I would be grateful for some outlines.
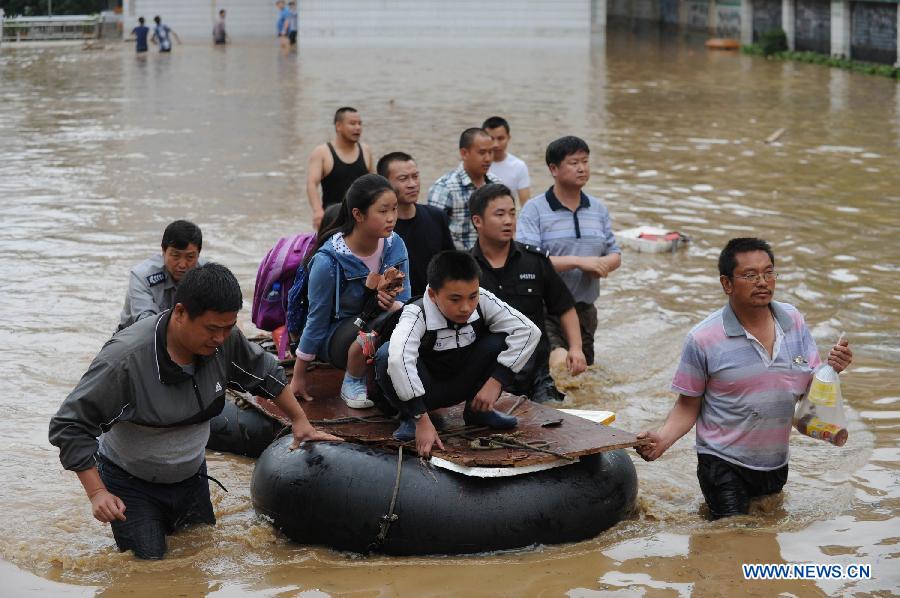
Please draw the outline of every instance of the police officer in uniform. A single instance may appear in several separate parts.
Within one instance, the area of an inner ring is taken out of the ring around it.
[[[134,267],[131,271],[129,286],[120,318],[119,331],[146,317],[156,315],[174,306],[173,300],[178,283],[186,273],[200,263],[200,254],[202,247],[202,234],[200,228],[194,223],[183,220],[177,220],[168,225],[164,232],[161,244],[162,254],[151,257]]]
[[[478,233],[478,240],[471,251],[482,270],[481,286],[525,315],[543,331],[545,313],[558,316],[569,345],[566,363],[570,374],[577,375],[586,369],[586,360],[581,348],[581,333],[572,295],[553,267],[546,253],[537,248],[514,241],[515,233],[515,202],[509,188],[501,184],[488,184],[475,191],[469,199],[469,208],[473,224]],[[561,400],[565,397],[556,387],[549,373],[549,344],[543,336],[541,342],[530,361],[517,377],[511,392],[528,396],[535,401]]]

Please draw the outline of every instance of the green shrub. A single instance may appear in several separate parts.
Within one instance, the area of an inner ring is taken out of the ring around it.
[[[771,60],[791,60],[849,70],[861,73],[883,76],[900,80],[900,69],[891,65],[871,63],[844,58],[831,57],[827,55],[809,51],[800,52],[794,51],[777,51],[766,54],[761,43],[742,46],[742,53],[753,56],[764,56]]]
[[[788,50],[786,35],[782,29],[776,29],[765,32],[760,35],[759,45],[764,56],[770,56],[780,52],[784,52]]]

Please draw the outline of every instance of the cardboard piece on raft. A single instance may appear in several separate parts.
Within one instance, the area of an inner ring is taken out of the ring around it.
[[[444,421],[438,430],[445,447],[445,451],[435,450],[434,455],[457,465],[467,467],[523,467],[560,461],[562,455],[572,458],[644,444],[645,440],[638,440],[634,434],[567,413],[561,410],[504,393],[498,401],[496,408],[504,413],[522,399],[512,414],[520,419],[517,428],[505,431],[482,429],[454,436],[454,432],[464,428],[463,413],[464,403],[436,411]],[[351,409],[338,397],[343,372],[326,366],[314,368],[307,373],[308,390],[317,400],[301,403],[305,413],[314,426],[350,441],[381,446],[393,449],[400,445],[391,436],[398,424],[397,420],[383,417],[377,409]],[[508,434],[518,442],[531,443],[550,452],[541,452],[520,447],[472,448],[473,440],[488,437],[493,433]],[[251,404],[273,418],[288,423],[283,413],[272,401],[259,397],[253,397]],[[373,421],[341,419],[370,417]]]

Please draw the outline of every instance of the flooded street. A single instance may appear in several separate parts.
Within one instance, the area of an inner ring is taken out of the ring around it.
[[[0,50],[0,406],[0,504],[2,596],[34,590],[53,595],[139,596],[340,595],[677,596],[891,594],[900,586],[900,84],[891,79],[725,53],[710,53],[694,43],[612,33],[588,47],[537,49],[324,49],[284,55],[273,44],[183,45],[169,55],[134,56],[130,44],[93,52],[70,48]],[[552,184],[542,158],[546,143],[564,134],[578,134],[591,145],[592,177],[586,190],[606,200],[617,230],[647,224],[679,230],[693,238],[689,249],[674,255],[627,253],[601,295],[596,367],[580,379],[564,380],[568,407],[616,410],[618,427],[636,432],[661,423],[675,398],[668,389],[686,331],[724,302],[714,261],[729,237],[754,235],[773,242],[779,275],[776,297],[803,311],[822,353],[846,330],[856,358],[841,382],[850,420],[848,444],[841,449],[793,433],[789,480],[781,497],[756,504],[752,515],[710,523],[702,513],[692,432],[654,464],[635,459],[640,489],[636,516],[589,542],[472,557],[363,558],[290,543],[252,510],[249,493],[252,460],[209,453],[209,469],[231,492],[210,486],[219,525],[172,537],[166,561],[147,563],[117,552],[110,530],[94,520],[76,476],[61,469],[57,450],[47,442],[47,421],[117,325],[130,267],[158,250],[162,230],[172,219],[187,218],[203,227],[205,256],[233,268],[244,289],[246,331],[257,265],[277,237],[310,229],[304,174],[310,150],[332,136],[331,115],[342,104],[359,108],[374,157],[398,149],[415,155],[423,177],[422,202],[431,183],[456,165],[458,133],[496,113],[507,117],[513,129],[510,150],[528,163],[535,194]],[[740,563],[871,563],[871,581],[743,581]],[[780,127],[786,133],[772,146],[763,141]]]

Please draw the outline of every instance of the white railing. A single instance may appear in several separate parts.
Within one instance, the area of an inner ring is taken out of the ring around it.
[[[13,42],[47,40],[78,40],[99,38],[102,19],[98,14],[93,16],[57,16],[4,18],[0,15],[0,35],[3,41]]]

